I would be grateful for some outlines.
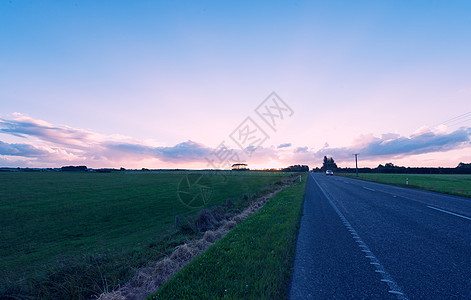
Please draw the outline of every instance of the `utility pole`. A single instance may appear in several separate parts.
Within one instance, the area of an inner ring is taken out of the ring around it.
[[[355,157],[356,171],[356,177],[358,177],[358,171],[357,156],[360,154],[356,153],[358,154],[353,154]]]

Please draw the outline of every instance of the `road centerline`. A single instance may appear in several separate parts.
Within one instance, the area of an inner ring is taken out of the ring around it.
[[[365,189],[371,191],[376,191],[376,190],[366,187],[362,187]]]
[[[443,212],[448,214],[463,218],[471,221],[471,218],[469,217],[468,217],[455,213],[445,210],[431,206],[429,206],[427,205],[428,208]]]

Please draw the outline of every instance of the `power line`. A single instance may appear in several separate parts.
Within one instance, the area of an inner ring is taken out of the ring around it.
[[[449,127],[453,127],[458,125],[462,123],[464,123],[470,121],[471,121],[471,118],[463,120],[460,121],[460,122],[447,126]]]
[[[460,115],[445,121],[440,124],[444,124],[454,121],[454,120],[462,118],[468,115],[471,115],[471,112],[467,112],[467,113]]]
[[[468,113],[462,114],[457,116],[440,123],[435,125],[434,127],[440,125],[445,125],[448,127],[453,127],[459,124],[469,121],[471,121],[471,112],[466,112]]]
[[[466,113],[455,117],[447,120],[441,123],[443,124],[454,121],[455,119],[459,119],[464,117],[470,114],[471,114],[471,111]]]

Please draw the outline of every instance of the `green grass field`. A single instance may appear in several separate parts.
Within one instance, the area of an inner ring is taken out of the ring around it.
[[[46,272],[50,281],[54,274],[71,268],[68,264],[79,264],[85,262],[100,264],[108,260],[108,269],[121,270],[114,277],[131,276],[129,269],[141,265],[150,257],[155,257],[168,250],[165,246],[176,244],[188,237],[184,234],[175,233],[174,221],[177,214],[182,222],[185,216],[195,215],[202,207],[190,207],[178,199],[177,190],[181,181],[188,173],[182,172],[124,172],[104,173],[40,172],[6,172],[0,174],[0,284],[0,296],[3,283],[3,294],[12,287],[5,287],[5,283],[15,277],[32,277],[35,288],[42,279],[34,279]],[[219,174],[206,176],[206,181],[210,186],[210,197],[206,207],[216,205],[230,198],[237,204],[247,192],[253,193],[287,175],[282,173],[242,172],[226,172],[225,178]],[[68,271],[80,273],[85,266]],[[80,290],[73,298],[82,298]],[[166,245],[159,247],[164,239]],[[99,270],[100,274],[107,270]],[[31,289],[31,286],[22,288]]]
[[[432,174],[428,175],[420,174],[384,174],[370,173],[368,174],[360,173],[358,178],[360,179],[395,185],[407,187],[427,190],[461,196],[471,197],[471,175],[454,175]],[[344,174],[338,174],[339,175],[356,178],[355,174]],[[410,184],[406,185],[406,177],[409,183]]]
[[[162,286],[158,293],[148,299],[285,299],[294,256],[295,243],[302,209],[303,197],[305,189],[306,174],[302,182],[286,189],[270,199],[263,208],[234,229],[204,253],[176,274],[172,279]]]

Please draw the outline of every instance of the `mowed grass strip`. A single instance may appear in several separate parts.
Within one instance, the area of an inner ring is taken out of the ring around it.
[[[279,193],[267,202],[263,208],[231,231],[224,238],[217,242],[208,250],[181,270],[154,295],[149,296],[149,299],[213,299],[217,298],[240,299],[285,299],[291,273],[291,269],[294,257],[295,242],[301,214],[305,188],[306,175],[303,175],[303,182],[290,187]]]
[[[458,174],[454,175],[448,174],[393,174],[371,173],[366,174],[361,172],[357,178],[354,174],[347,174],[343,173],[338,175],[365,180],[395,185],[400,186],[420,189],[455,195],[469,197],[471,197],[471,175],[463,174]],[[406,186],[406,179],[408,179],[408,183]]]

